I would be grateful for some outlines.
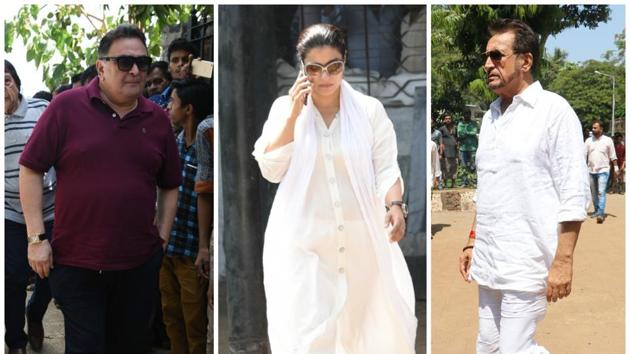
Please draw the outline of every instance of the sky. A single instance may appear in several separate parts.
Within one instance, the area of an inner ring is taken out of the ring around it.
[[[611,13],[610,20],[606,23],[602,23],[596,28],[592,30],[585,27],[566,29],[555,37],[551,37],[547,40],[546,49],[550,52],[557,47],[562,49],[568,53],[568,61],[579,62],[591,59],[599,60],[607,50],[615,50],[614,39],[615,34],[621,33],[625,25],[625,13],[623,5],[611,5]],[[42,70],[36,68],[34,64],[26,61],[26,47],[18,39],[14,41],[13,51],[5,57],[14,64],[22,81],[22,93],[29,97],[41,90],[47,90],[42,80]],[[4,20],[13,18],[19,9],[16,3],[8,1],[2,15]]]
[[[546,44],[547,52],[552,53],[555,48],[560,48],[568,53],[568,60],[572,62],[581,62],[591,59],[601,59],[601,56],[608,50],[615,50],[617,49],[614,43],[614,35],[622,32],[625,25],[625,11],[623,5],[610,5],[611,11],[610,20],[606,23],[600,23],[598,27],[592,30],[585,27],[565,29],[555,37],[549,37]]]

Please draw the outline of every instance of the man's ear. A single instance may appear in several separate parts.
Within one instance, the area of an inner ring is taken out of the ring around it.
[[[99,60],[97,60],[95,64],[97,73],[98,76],[100,81],[103,81],[104,69],[104,65],[103,61]]]
[[[184,111],[186,115],[187,116],[194,117],[194,108],[192,104],[187,104]]]
[[[533,62],[533,55],[530,53],[523,53],[525,54],[521,54],[522,62],[521,68],[524,72],[528,72],[532,74],[534,60]]]

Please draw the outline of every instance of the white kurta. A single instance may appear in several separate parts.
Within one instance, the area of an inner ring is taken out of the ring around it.
[[[502,114],[500,110],[500,99],[495,100],[483,117],[476,160],[478,177],[478,184],[476,194],[477,232],[470,273],[472,279],[492,289],[534,292],[543,292],[546,288],[547,275],[557,248],[559,223],[570,221],[584,221],[590,198],[589,184],[580,122],[567,101],[558,95],[543,89],[539,82],[535,82],[514,98],[509,107]]]
[[[273,353],[381,354],[386,353],[413,353],[413,340],[408,333],[415,332],[416,319],[413,315],[413,290],[410,277],[398,245],[375,246],[369,236],[343,155],[339,114],[327,128],[322,118],[317,111],[315,128],[318,144],[314,168],[307,189],[301,220],[282,220],[298,226],[288,235],[277,235],[267,232],[264,251],[265,283],[268,307],[269,336]],[[377,191],[383,208],[385,194],[400,176],[396,158],[396,140],[393,127],[382,106],[377,100],[364,96],[375,139],[372,152]],[[273,106],[261,137],[256,144],[254,153],[264,177],[273,182],[280,182],[288,169],[294,152],[294,142],[265,154],[264,149],[278,133],[290,107],[290,100],[287,96],[277,99]],[[386,274],[377,261],[377,252],[391,253],[392,268],[397,274]],[[391,298],[404,298],[406,311],[400,312]],[[386,284],[396,283],[395,289],[387,288]]]

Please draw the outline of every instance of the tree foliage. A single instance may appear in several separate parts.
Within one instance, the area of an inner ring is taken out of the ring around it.
[[[51,91],[60,84],[66,83],[71,75],[81,72],[96,61],[98,42],[105,33],[122,23],[135,24],[145,32],[150,55],[156,57],[161,53],[160,37],[165,27],[187,21],[194,7],[189,5],[135,5],[112,7],[105,5],[99,6],[100,13],[89,13],[84,5],[24,5],[12,20],[5,22],[5,52],[11,52],[15,40],[21,40],[26,44],[27,60],[35,63],[36,67],[43,69],[43,81]],[[212,11],[212,6],[205,6],[203,11]],[[79,25],[86,22],[87,26]]]
[[[540,36],[540,61],[536,75],[544,85],[548,85],[567,60],[561,52],[548,55],[544,52],[544,46],[549,36],[557,34],[566,28],[586,26],[593,29],[601,22],[605,22],[609,19],[610,9],[605,5],[441,5],[432,7],[432,113],[435,117],[445,111],[460,112],[464,110],[466,103],[476,103],[485,109],[496,96],[486,87],[481,53],[485,51],[485,46],[489,38],[488,25],[499,18],[513,18],[522,20],[530,25]]]
[[[590,60],[579,66],[570,67],[560,72],[555,80],[550,84],[549,89],[567,99],[585,128],[589,128],[595,119],[602,120],[608,131],[611,127],[612,97],[612,81],[610,77],[598,74],[595,71],[614,76],[615,80],[615,117],[625,118],[625,67],[609,62]]]

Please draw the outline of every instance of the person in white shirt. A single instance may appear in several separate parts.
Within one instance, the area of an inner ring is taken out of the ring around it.
[[[596,119],[592,124],[592,136],[585,140],[586,155],[590,180],[590,185],[594,209],[592,216],[597,218],[597,224],[603,223],[605,216],[606,195],[608,182],[610,175],[610,164],[612,161],[614,168],[614,176],[616,177],[619,172],[616,153],[613,141],[610,137],[603,135],[603,123]]]
[[[347,55],[345,35],[338,27],[325,24],[316,24],[305,29],[298,38],[297,53],[303,67],[288,95],[278,98],[273,105],[253,153],[265,178],[271,182],[280,183],[268,221],[263,254],[264,281],[267,304],[268,332],[272,353],[356,353],[371,354],[392,353],[413,354],[417,322],[414,316],[414,293],[410,275],[398,243],[405,233],[405,206],[402,202],[403,183],[397,161],[396,135],[381,102],[356,91],[342,78]]]
[[[432,186],[434,189],[438,187],[439,179],[441,176],[440,156],[439,149],[437,145],[433,140],[429,140],[431,155],[431,164]]]
[[[567,101],[558,95],[543,89],[539,82],[534,81],[532,71],[538,60],[539,50],[538,37],[527,24],[517,20],[503,19],[489,26],[491,36],[486,47],[484,67],[488,85],[498,96],[482,119],[477,156],[478,187],[476,193],[476,214],[467,244],[459,258],[461,274],[466,281],[476,280],[479,290],[479,332],[477,340],[477,353],[549,353],[534,341],[536,325],[545,315],[547,302],[564,298],[571,293],[573,253],[582,221],[586,219],[586,213],[589,201],[589,191],[581,124]]]

